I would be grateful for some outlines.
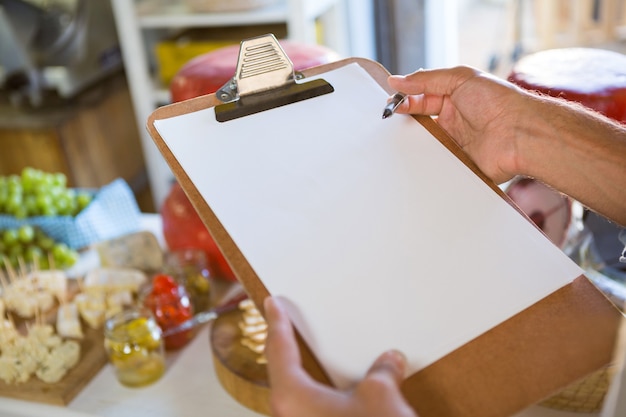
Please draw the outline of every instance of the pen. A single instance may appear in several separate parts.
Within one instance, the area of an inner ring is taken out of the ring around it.
[[[397,93],[392,96],[391,100],[385,107],[383,113],[382,118],[385,119],[393,115],[396,110],[401,103],[406,99],[406,94],[401,93]]]

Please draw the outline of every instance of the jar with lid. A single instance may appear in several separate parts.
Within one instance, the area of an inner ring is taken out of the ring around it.
[[[111,317],[105,322],[104,335],[104,344],[109,360],[113,367],[117,378],[121,384],[131,387],[139,387],[153,383],[161,377],[165,370],[165,363],[164,348],[161,330],[150,311],[144,308],[137,308],[123,311]]]
[[[203,312],[213,307],[213,301],[214,293],[205,252],[199,249],[188,248],[177,250],[169,251],[164,254],[163,269],[164,273],[175,278],[177,282],[184,286],[190,298],[195,313]]]
[[[145,290],[140,297],[142,306],[148,309],[152,312],[159,327],[164,331],[168,330],[192,318],[194,311],[188,294],[184,286],[178,283],[172,276],[165,274],[158,274],[153,277],[151,286]],[[164,337],[164,346],[166,350],[173,350],[181,348],[187,344],[195,335],[195,329],[189,329]]]

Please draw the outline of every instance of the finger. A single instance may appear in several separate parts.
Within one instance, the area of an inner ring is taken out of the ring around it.
[[[396,109],[396,113],[408,114],[437,115],[441,112],[445,101],[445,97],[436,95],[409,95],[400,106]]]
[[[268,362],[268,374],[272,387],[278,388],[284,384],[289,384],[294,375],[297,370],[301,369],[301,359],[299,349],[291,323],[286,312],[278,300],[268,296],[264,301],[265,317],[268,324],[268,333],[266,343],[265,352]]]
[[[381,354],[367,372],[367,377],[371,377],[374,376],[384,378],[390,378],[396,385],[400,385],[404,379],[407,365],[406,358],[402,353],[396,350],[391,350]]]
[[[408,94],[407,98],[396,110],[397,113],[403,113],[429,115],[436,115],[440,114],[448,97],[465,82],[479,73],[475,69],[468,67],[456,67],[451,69],[420,70],[406,76],[398,75],[393,75],[388,78],[389,85],[396,90]]]
[[[404,76],[398,75],[393,75],[388,78],[388,82],[389,86],[398,91],[413,95],[419,94],[434,95],[450,95],[465,82],[471,78],[477,75],[478,71],[470,67],[462,66],[446,69],[420,70]]]

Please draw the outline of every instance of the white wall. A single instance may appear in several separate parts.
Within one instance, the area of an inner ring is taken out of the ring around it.
[[[373,0],[346,0],[346,14],[348,21],[348,31],[350,46],[350,51],[352,56],[372,59],[376,60],[375,35],[375,31],[373,15]]]
[[[448,67],[458,65],[459,61],[458,40],[459,14],[460,7],[459,3],[466,3],[470,0],[427,0],[425,4],[425,21],[426,25],[425,30],[426,68]]]

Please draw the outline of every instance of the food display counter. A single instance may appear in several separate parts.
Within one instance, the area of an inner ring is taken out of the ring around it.
[[[236,402],[221,386],[216,377],[213,366],[209,342],[210,326],[205,326],[191,343],[179,352],[168,352],[167,359],[168,370],[160,380],[149,386],[138,388],[126,388],[118,382],[110,365],[106,365],[74,399],[65,407],[41,404],[4,398],[0,398],[0,415],[7,417],[75,417],[98,416],[123,417],[200,416],[243,417],[261,416]]]
[[[215,416],[226,417],[258,417],[262,415],[245,407],[234,400],[220,384],[214,366],[209,340],[211,324],[203,326],[190,344],[178,351],[168,352],[166,357],[167,369],[163,377],[151,385],[139,388],[127,388],[118,382],[110,364],[105,365],[67,406],[58,406],[0,397],[0,416],[7,417],[191,417]],[[566,412],[539,406],[534,406],[512,417],[598,417],[598,414]],[[160,218],[157,214],[142,215],[142,228],[153,232],[159,241],[163,244]]]
[[[61,407],[0,398],[0,414],[4,417],[172,417],[184,416],[189,417],[219,416],[224,417],[257,417],[261,415],[246,408],[233,400],[221,386],[216,376],[212,362],[209,341],[210,326],[206,326],[187,347],[176,354],[169,354],[167,371],[161,379],[152,385],[140,388],[126,388],[117,382],[110,366],[105,366],[102,370],[67,407]],[[535,405],[513,417],[597,417],[597,414],[565,412]]]
[[[209,341],[210,325],[205,325],[191,342],[181,350],[168,352],[166,358],[167,370],[161,379],[149,386],[138,388],[127,388],[118,382],[110,365],[106,364],[66,407],[0,397],[0,417],[48,417],[113,416],[117,417],[202,416],[217,415],[227,417],[253,417],[259,415],[236,402],[221,386],[216,376]],[[143,214],[142,219],[142,229],[152,232],[164,247],[160,216],[155,214]],[[81,261],[82,268],[89,269],[98,259],[87,252]]]

